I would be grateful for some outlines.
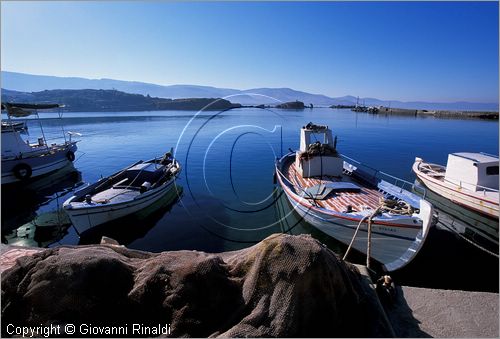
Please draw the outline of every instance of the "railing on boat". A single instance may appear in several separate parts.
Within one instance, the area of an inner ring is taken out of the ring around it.
[[[400,193],[405,190],[411,193],[415,193],[422,196],[423,199],[425,199],[427,190],[423,187],[394,176],[366,165],[356,160],[342,154],[339,154],[342,158],[349,161],[349,163],[355,163],[358,169],[357,174],[361,174],[361,178],[377,187],[378,180],[383,180],[401,189]],[[290,184],[294,187],[294,183],[290,182],[277,166],[275,167],[279,175]],[[284,156],[278,161],[280,161],[294,152],[290,152]],[[368,169],[374,173],[371,175],[364,170],[363,169]],[[306,195],[310,195],[308,192],[299,187]],[[360,173],[359,167],[363,167],[362,168]],[[366,173],[368,175],[363,175]],[[409,185],[409,189],[407,188]]]
[[[353,162],[357,169],[357,175],[363,179],[375,185],[376,185],[378,180],[383,180],[391,184],[409,192],[414,192],[420,194],[425,200],[426,193],[426,189],[423,187],[410,182],[379,170],[372,167],[368,165],[362,163],[343,154],[339,154],[343,159],[348,161],[351,165]]]
[[[476,191],[482,191],[484,196],[487,192],[499,193],[499,190],[494,188],[484,186],[474,183],[466,182],[468,181],[459,180],[458,187],[461,188],[463,187],[463,184],[474,186],[481,189]],[[457,185],[456,182],[451,181],[447,179],[446,178],[443,172],[443,177],[442,181],[453,185]],[[445,169],[445,167],[437,164],[427,163],[425,163],[429,166],[438,166],[441,168]],[[480,153],[482,154],[494,157],[499,157],[497,156],[481,152]],[[423,168],[426,170],[430,171],[434,173],[439,173],[427,168]],[[419,171],[421,165],[419,165]],[[426,174],[425,171],[424,174]]]

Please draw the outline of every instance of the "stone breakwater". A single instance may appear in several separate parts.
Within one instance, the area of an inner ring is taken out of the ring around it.
[[[440,110],[431,110],[409,109],[382,107],[377,108],[377,114],[411,115],[409,116],[431,116],[443,118],[451,118],[474,119],[484,119],[499,120],[499,112],[477,111],[462,111]]]
[[[114,245],[64,246],[34,252],[10,262],[2,262],[4,269],[1,280],[2,306],[2,335],[7,335],[5,325],[26,326],[74,325],[89,324],[101,328],[139,323],[146,328],[168,323],[171,336],[276,337],[358,337],[391,336],[392,330],[383,320],[383,313],[373,300],[373,294],[356,267],[342,261],[331,251],[309,236],[292,236],[276,234],[251,247],[242,250],[217,254],[212,254],[195,251],[180,251],[156,253],[141,252]]]

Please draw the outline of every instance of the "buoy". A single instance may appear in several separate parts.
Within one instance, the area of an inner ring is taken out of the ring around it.
[[[72,162],[75,160],[75,155],[73,151],[68,151],[66,155],[67,159]]]
[[[30,178],[32,174],[32,170],[30,166],[27,164],[23,163],[15,166],[13,170],[15,177],[19,179],[20,180],[26,180]]]

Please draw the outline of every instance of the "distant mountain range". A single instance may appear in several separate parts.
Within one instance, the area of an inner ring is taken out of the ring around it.
[[[232,89],[193,85],[172,85],[166,86],[141,82],[106,79],[89,79],[77,77],[62,77],[39,75],[1,71],[1,88],[24,92],[36,92],[45,90],[64,89],[113,89],[127,93],[147,95],[152,97],[176,99],[181,98],[223,98],[230,96],[227,100],[245,105],[274,104],[298,100],[304,102],[307,106],[311,103],[316,106],[347,105],[354,105],[358,100],[355,96],[330,97],[319,94],[313,94],[286,88],[257,88],[245,90]],[[447,103],[423,102],[419,101],[409,102],[381,100],[374,98],[359,98],[359,102],[369,106],[388,106],[402,108],[436,110],[461,110],[484,111],[498,111],[498,103],[451,102]]]

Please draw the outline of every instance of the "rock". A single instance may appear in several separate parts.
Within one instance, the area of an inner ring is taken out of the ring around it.
[[[95,326],[121,325],[130,327],[132,323],[141,323],[147,326],[170,325],[170,336],[275,337],[324,337],[364,337],[388,333],[372,327],[374,315],[361,282],[361,276],[355,267],[342,261],[331,251],[309,236],[291,236],[279,234],[270,236],[256,245],[242,250],[218,254],[211,254],[194,251],[163,252],[158,254],[137,251],[113,245],[64,246],[47,250],[17,259],[17,264],[2,274],[2,335],[6,335],[5,324],[37,326],[55,324],[91,324]]]
[[[281,104],[276,105],[276,108],[287,109],[304,109],[305,107],[304,103],[300,101],[294,101],[296,102],[291,101],[293,102],[288,102]]]

